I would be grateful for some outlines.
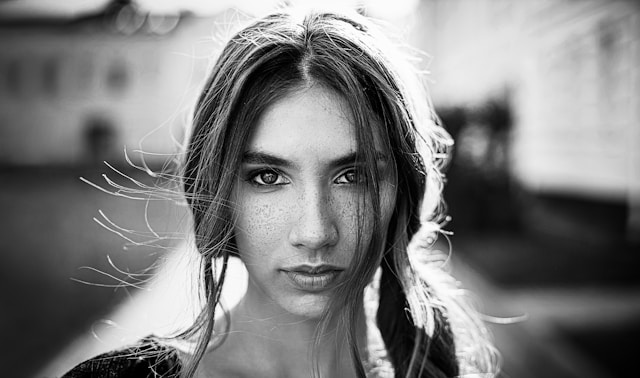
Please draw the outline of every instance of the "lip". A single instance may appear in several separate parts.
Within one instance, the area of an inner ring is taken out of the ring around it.
[[[283,269],[282,270],[296,287],[304,291],[317,292],[330,288],[343,270],[345,269],[330,265],[318,265],[314,266],[308,265],[301,265]]]

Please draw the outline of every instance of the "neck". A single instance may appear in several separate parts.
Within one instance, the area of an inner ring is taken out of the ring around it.
[[[265,302],[262,295],[255,293],[249,288],[242,300],[230,312],[230,322],[225,341],[210,353],[212,368],[219,371],[216,367],[221,367],[220,360],[233,361],[238,365],[229,367],[234,373],[238,373],[238,367],[247,376],[257,372],[259,376],[298,377],[309,377],[312,368],[316,362],[321,377],[346,377],[355,376],[353,365],[347,340],[347,333],[343,327],[338,327],[337,321],[330,322],[322,334],[318,334],[321,319],[301,317],[291,314],[274,304]],[[361,349],[361,358],[366,358],[366,327],[364,319],[364,311],[360,307],[358,317],[357,342]],[[220,324],[219,330],[224,330],[224,324]]]

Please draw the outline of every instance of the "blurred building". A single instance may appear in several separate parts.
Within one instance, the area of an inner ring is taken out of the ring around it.
[[[574,1],[565,0],[525,1],[493,0],[423,0],[415,17],[415,43],[434,56],[430,66],[434,80],[432,91],[437,105],[447,107],[455,106],[480,107],[489,99],[501,102],[510,109],[513,124],[506,140],[506,162],[511,175],[522,189],[533,195],[523,209],[529,225],[547,233],[564,234],[595,242],[619,238],[640,240],[640,3],[633,1],[596,0]],[[465,146],[475,159],[491,152],[492,144],[483,141],[482,133],[475,133],[471,145]]]
[[[118,163],[123,160],[125,145],[134,161],[140,161],[141,155],[132,151],[139,149],[151,153],[144,158],[151,163],[159,163],[176,150],[176,143],[182,140],[183,128],[198,89],[202,84],[210,56],[217,47],[214,36],[229,22],[222,13],[216,18],[200,18],[188,13],[153,14],[141,11],[133,2],[116,0],[110,2],[103,8],[77,18],[23,17],[0,19],[0,111],[0,165],[80,165],[108,160]]]

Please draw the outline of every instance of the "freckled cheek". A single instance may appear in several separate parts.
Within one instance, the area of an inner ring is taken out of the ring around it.
[[[362,215],[367,210],[360,210],[362,222],[358,223],[358,199],[353,195],[337,195],[331,199],[328,203],[331,208],[334,215],[334,224],[337,229],[343,249],[354,250],[355,251],[358,225],[362,227],[364,222],[366,222]],[[363,205],[362,209],[367,209]]]
[[[240,254],[272,254],[287,236],[286,232],[290,211],[285,205],[286,201],[282,201],[265,198],[258,198],[250,196],[245,196],[238,212],[235,234]]]

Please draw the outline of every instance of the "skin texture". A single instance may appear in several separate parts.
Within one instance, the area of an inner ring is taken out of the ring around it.
[[[362,176],[358,177],[359,167],[352,154],[356,151],[355,130],[342,98],[321,86],[314,85],[296,91],[271,105],[262,115],[247,146],[234,197],[236,207],[235,239],[239,254],[247,269],[249,280],[246,294],[230,314],[229,332],[224,342],[205,357],[198,376],[217,376],[310,377],[312,343],[319,318],[327,306],[334,286],[339,284],[356,251],[357,237],[357,211]],[[354,372],[343,334],[324,334],[317,353],[321,377],[352,377]],[[386,229],[393,210],[395,195],[392,169],[382,156],[379,160],[382,226]],[[301,286],[287,272],[301,265],[316,266],[328,263],[337,273],[328,281],[309,279]],[[365,243],[370,239],[372,214],[364,211],[361,225]],[[366,327],[358,330],[361,346],[366,343]]]

